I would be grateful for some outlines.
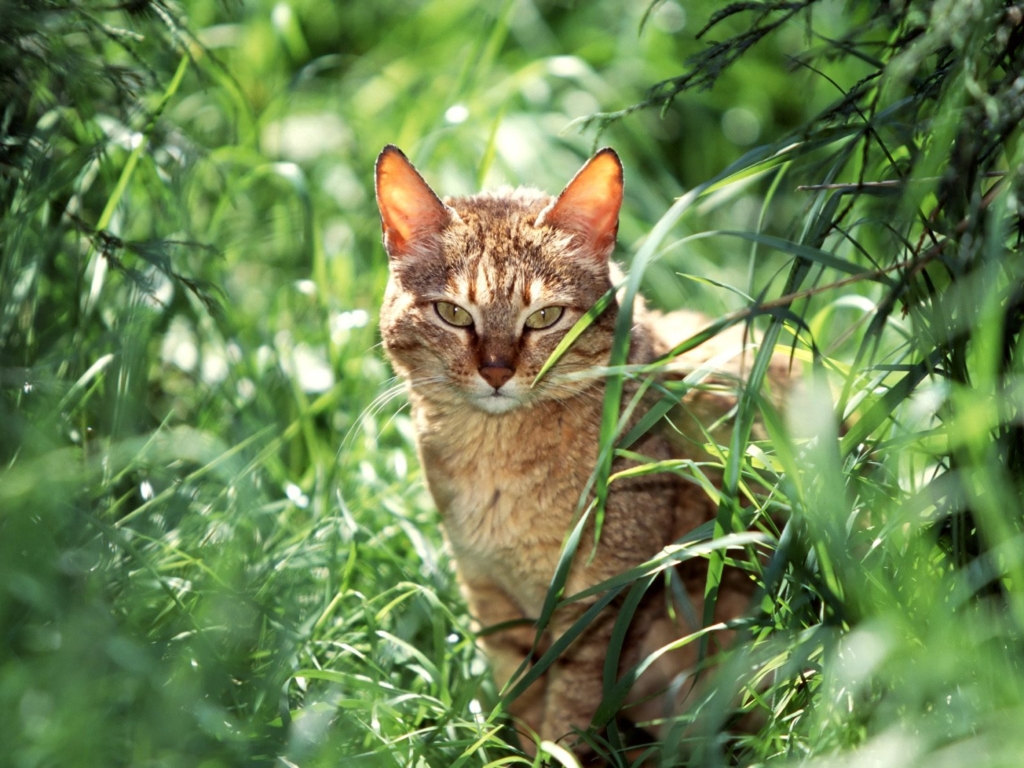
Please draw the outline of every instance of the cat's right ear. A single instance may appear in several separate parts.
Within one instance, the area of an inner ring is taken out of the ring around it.
[[[382,221],[384,246],[390,258],[397,259],[416,254],[419,246],[427,245],[457,214],[442,202],[426,183],[399,148],[388,144],[379,155],[375,168],[375,181],[376,197]]]

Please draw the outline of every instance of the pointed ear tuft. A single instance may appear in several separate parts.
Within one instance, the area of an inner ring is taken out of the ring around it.
[[[454,211],[443,203],[426,183],[399,148],[388,144],[379,155],[375,168],[375,180],[376,198],[381,216],[384,244],[390,258],[400,258],[413,252],[418,244],[438,233],[455,215]]]
[[[616,153],[611,148],[604,148],[594,155],[573,178],[556,200],[541,213],[536,222],[537,226],[543,225],[554,226],[572,231],[581,236],[586,246],[597,258],[604,259],[609,257],[614,246],[617,233],[619,212],[623,196],[623,179],[622,166]]]

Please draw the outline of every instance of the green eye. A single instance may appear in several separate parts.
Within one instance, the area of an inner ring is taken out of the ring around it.
[[[529,315],[525,322],[526,327],[532,329],[543,329],[551,326],[560,319],[564,311],[563,307],[552,306],[540,309]]]
[[[462,308],[449,302],[440,301],[435,303],[435,308],[439,316],[446,322],[454,326],[461,327],[467,327],[472,325],[473,321],[469,312]]]

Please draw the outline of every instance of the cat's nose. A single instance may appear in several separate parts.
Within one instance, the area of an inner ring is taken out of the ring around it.
[[[511,379],[515,373],[514,369],[510,367],[502,361],[490,363],[480,367],[479,372],[484,379],[489,384],[496,389],[498,389]]]

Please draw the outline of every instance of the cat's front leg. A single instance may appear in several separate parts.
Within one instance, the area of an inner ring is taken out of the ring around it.
[[[598,615],[584,631],[554,663],[548,672],[548,681],[544,706],[543,726],[540,731],[543,739],[572,745],[576,740],[573,734],[574,729],[585,730],[590,724],[603,696],[603,671],[615,618],[615,614],[609,608]],[[552,626],[552,637],[557,638],[571,627],[590,605],[580,602],[565,607],[555,614]],[[590,754],[587,748],[575,745],[573,750],[583,760]]]
[[[468,578],[462,576],[463,591],[480,633],[479,642],[490,660],[495,681],[499,689],[504,688],[531,653],[536,633],[535,625],[531,622],[527,623],[524,613],[502,588],[487,578]],[[546,677],[542,676],[509,704],[508,711],[517,722],[517,727],[523,737],[521,741],[525,752],[532,756],[535,752],[533,735],[541,731],[543,721]],[[522,621],[519,625],[506,628],[496,632],[488,632],[487,628],[514,621]]]

